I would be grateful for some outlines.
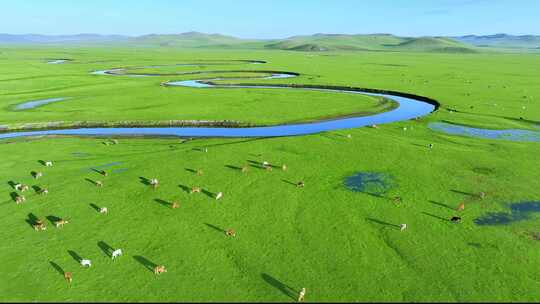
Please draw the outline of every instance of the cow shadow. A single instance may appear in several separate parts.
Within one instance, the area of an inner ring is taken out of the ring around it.
[[[205,223],[205,225],[212,229],[217,231],[221,233],[224,233],[225,231],[225,230],[218,227],[214,225],[207,223]]]
[[[241,168],[236,166],[230,165],[225,165],[225,167],[236,171],[240,171],[243,169]]]
[[[25,221],[29,224],[32,229],[34,229],[34,225],[38,223],[36,222],[39,220],[37,216],[36,217],[33,213],[29,213],[28,216],[28,217]]]
[[[139,177],[140,181],[143,185],[147,185],[147,186],[151,185],[151,184],[150,180],[144,177]]]
[[[455,193],[467,196],[474,197],[478,197],[478,194],[468,192],[452,189],[450,191]]]
[[[166,207],[170,207],[169,208],[174,204],[171,202],[170,202],[160,199],[154,199],[154,201]]]
[[[294,300],[297,300],[296,297],[298,293],[298,291],[297,291],[291,287],[269,275],[265,273],[261,274],[262,279],[270,285],[277,289],[286,296]]]
[[[12,200],[12,201],[16,202],[17,198],[19,195],[17,192],[12,192],[11,191],[10,196]]]
[[[65,273],[63,269],[56,263],[52,261],[49,261],[50,265],[61,275],[64,276]]]
[[[442,207],[452,210],[453,210],[455,209],[450,206],[443,203],[431,200],[429,200],[429,203]]]
[[[152,272],[154,272],[155,267],[159,266],[155,263],[142,256],[133,256],[134,259],[141,264],[147,269]]]
[[[46,166],[46,162],[43,160],[38,160],[38,163],[44,166]]]
[[[422,214],[438,219],[445,222],[448,222],[448,219],[441,217],[440,216],[425,212],[421,212]]]
[[[112,257],[112,253],[114,250],[114,248],[110,246],[110,245],[103,241],[99,241],[97,244],[97,245],[103,252],[107,257]]]
[[[296,187],[298,186],[297,183],[292,182],[288,180],[282,179],[283,182],[291,185]]]
[[[205,189],[201,189],[201,192],[207,196],[211,198],[215,198],[217,194],[215,193],[213,193]]]
[[[97,185],[97,182],[89,178],[85,178],[86,181],[94,185]]]
[[[46,217],[49,222],[53,225],[55,224],[55,222],[62,220],[62,219],[56,216],[50,215]]]
[[[400,226],[399,225],[393,224],[379,220],[371,218],[366,218],[366,220],[382,225],[391,227],[398,228],[399,230]]]
[[[13,181],[8,181],[8,185],[13,189],[15,189],[15,186],[17,183]]]
[[[32,188],[36,193],[40,193],[43,189],[43,188],[37,185],[33,185]]]
[[[79,265],[82,260],[82,257],[74,251],[72,250],[68,250],[68,253]]]
[[[96,211],[96,212],[100,212],[101,208],[95,204],[93,203],[92,203],[88,205]]]
[[[197,173],[198,172],[194,169],[189,168],[185,168],[186,171],[193,173]]]
[[[180,184],[178,185],[179,187],[180,188],[187,193],[191,193],[191,188],[190,188],[187,186]]]

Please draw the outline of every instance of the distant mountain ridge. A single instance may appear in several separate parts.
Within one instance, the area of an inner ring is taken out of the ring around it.
[[[245,39],[219,34],[209,34],[198,32],[187,32],[176,34],[152,34],[133,37],[120,35],[81,34],[75,35],[48,35],[30,34],[22,35],[0,34],[0,45],[33,45],[37,44],[50,45],[109,45],[155,47],[203,48],[271,49],[314,52],[335,51],[402,51],[427,52],[473,53],[487,49],[515,49],[536,50],[540,49],[540,36],[530,35],[517,36],[505,34],[483,35],[485,36],[470,35],[455,37],[441,37],[437,36],[417,37],[402,37],[384,33],[376,34],[331,34],[319,33],[311,35],[302,35],[294,36],[284,39]]]
[[[499,34],[487,35],[470,35],[454,37],[453,38],[461,42],[479,47],[514,48],[519,49],[536,49],[540,48],[540,35],[512,35],[500,33]]]

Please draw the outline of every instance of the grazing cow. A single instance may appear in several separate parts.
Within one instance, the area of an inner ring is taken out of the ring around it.
[[[23,184],[17,183],[19,184],[15,184],[14,187],[15,190],[20,191],[22,188]]]
[[[47,188],[43,188],[39,190],[38,193],[38,194],[43,195],[45,195],[49,193],[48,189]]]
[[[403,230],[407,229],[407,225],[405,224],[400,224],[400,231],[405,231]]]
[[[159,185],[159,181],[155,178],[154,178],[150,180],[150,185],[152,185],[154,189],[158,187]]]
[[[299,293],[298,302],[304,302],[305,300],[305,298],[306,288],[302,288],[302,289]]]
[[[38,179],[42,177],[42,173],[40,172],[35,172],[33,175],[34,179]]]
[[[80,262],[81,266],[86,267],[91,267],[91,261],[87,259],[82,259]]]
[[[115,145],[117,145],[119,143],[117,139],[114,139],[112,140]]]
[[[100,213],[104,214],[108,214],[108,208],[106,207],[101,207],[99,210]]]
[[[20,189],[21,192],[24,192],[30,189],[29,188],[28,186],[23,184]]]
[[[70,223],[66,220],[58,220],[60,221],[55,221],[54,223],[57,229],[58,228],[65,226],[63,225]]]
[[[67,282],[70,283],[72,282],[72,273],[70,272],[64,272],[64,277]]]
[[[463,211],[465,209],[465,205],[464,203],[460,203],[456,209],[456,211]]]
[[[397,196],[393,198],[393,202],[397,204],[400,204],[402,202],[402,198],[399,196]]]
[[[196,173],[198,176],[202,176],[204,173],[202,169],[198,169],[196,172]]]
[[[179,207],[179,203],[175,202],[173,202],[171,206],[173,210],[174,209],[178,209]]]
[[[287,165],[285,164],[282,165],[282,170],[285,171],[289,170],[288,169]]]
[[[117,249],[113,251],[112,256],[111,256],[113,260],[118,257],[122,255],[123,254],[121,249]]]
[[[227,236],[234,237],[236,236],[236,231],[233,229],[229,229],[225,232]]]
[[[273,169],[273,167],[272,166],[268,166],[266,167],[265,167],[267,171],[271,172]]]
[[[46,230],[46,226],[45,223],[41,222],[37,221],[39,222],[35,222],[37,223],[33,225],[33,228],[37,231],[41,231]]]
[[[352,135],[351,134],[347,134],[347,136],[346,137],[350,139],[351,137],[352,139]]]
[[[380,128],[375,124],[372,124],[371,127],[375,129],[376,129]]]
[[[450,220],[451,222],[460,223],[461,221],[461,217],[453,216]]]
[[[20,204],[26,201],[26,200],[24,196],[20,196],[20,195],[16,197],[15,200],[16,204]]]
[[[245,167],[244,165],[241,169],[241,172],[244,173],[248,172],[249,168],[246,164]]]
[[[223,194],[224,193],[220,192],[216,195],[216,200],[218,200],[222,198]]]
[[[270,163],[266,161],[263,161],[262,164],[263,167],[267,167],[270,166]]]
[[[154,272],[156,275],[160,275],[159,274],[167,272],[167,270],[164,265],[159,265],[154,268]]]
[[[479,196],[479,198],[483,200],[484,199],[486,195],[485,192],[480,192],[478,196]]]
[[[53,165],[52,161],[46,161],[45,164],[46,167],[52,167]]]
[[[96,181],[95,184],[97,187],[103,187],[103,182],[101,181]]]
[[[201,193],[201,188],[199,187],[194,187],[191,189],[191,193]]]
[[[301,188],[305,187],[305,185],[304,181],[300,181],[297,183],[297,187]]]
[[[103,176],[107,176],[108,174],[105,170],[101,170],[101,172],[100,172]]]
[[[434,146],[431,142],[429,145],[429,149],[433,149]]]

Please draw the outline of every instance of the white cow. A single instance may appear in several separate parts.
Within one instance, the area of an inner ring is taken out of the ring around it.
[[[115,258],[120,256],[122,255],[122,251],[121,249],[117,249],[113,251],[112,255],[112,259],[116,259]]]
[[[400,231],[405,231],[403,230],[407,229],[407,225],[405,224],[401,224],[400,227]]]
[[[45,166],[50,167],[54,166],[53,165],[52,161],[46,161],[45,164]]]
[[[22,189],[23,185],[19,183],[15,185],[14,188],[15,190],[20,191]]]
[[[108,209],[107,207],[103,207],[99,209],[99,212],[103,214],[108,214]]]
[[[224,193],[220,192],[216,195],[216,200],[218,200],[222,198],[223,194]]]
[[[91,261],[87,259],[82,259],[80,262],[81,266],[86,267],[90,267],[91,265]]]

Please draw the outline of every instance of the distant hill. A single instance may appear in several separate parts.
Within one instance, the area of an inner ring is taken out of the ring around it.
[[[473,48],[458,41],[449,38],[441,37],[422,37],[420,38],[410,38],[403,42],[393,47],[394,50],[422,51],[431,52],[439,52],[462,53],[473,53],[477,51]]]
[[[128,43],[139,45],[151,46],[172,47],[229,47],[242,45],[246,45],[257,42],[257,40],[242,39],[230,36],[218,34],[208,34],[196,32],[187,32],[187,33],[163,35],[156,34],[141,36],[129,39]]]
[[[317,34],[305,36],[295,36],[284,39],[245,39],[219,34],[209,34],[197,32],[189,32],[177,34],[153,34],[133,37],[118,35],[82,34],[74,35],[60,35],[54,36],[30,34],[22,35],[0,34],[0,45],[33,45],[37,44],[50,45],[80,45],[89,46],[93,45],[106,46],[112,45],[128,47],[158,47],[181,48],[212,48],[245,49],[269,49],[314,52],[337,51],[395,51],[420,52],[472,53],[484,50],[488,51],[499,50],[504,51],[525,50],[533,52],[540,50],[540,36],[529,35],[517,36],[501,34],[482,36],[471,35],[458,37],[401,37],[389,34],[359,34],[355,35],[341,34]]]
[[[316,34],[309,36],[296,36],[265,45],[266,48],[287,50],[310,51],[324,51],[347,50],[380,50],[384,49],[386,45],[395,45],[404,42],[402,38],[388,34],[355,35],[333,34]]]
[[[52,44],[75,43],[95,43],[116,42],[125,41],[130,38],[126,36],[116,35],[81,34],[75,35],[42,35],[32,34],[18,35],[4,34],[0,33],[0,44]]]
[[[352,35],[330,34],[316,34],[311,36],[297,36],[266,45],[267,48],[275,49],[305,51],[324,51],[347,50],[372,50],[407,51],[430,52],[455,52],[470,53],[475,52],[474,48],[452,39],[439,37],[426,37],[416,38],[400,37],[388,34]]]
[[[483,36],[471,35],[456,37],[453,38],[461,42],[479,47],[509,48],[530,49],[540,49],[540,36],[534,35],[520,35],[520,36],[504,34],[496,34],[492,35],[487,35]]]

